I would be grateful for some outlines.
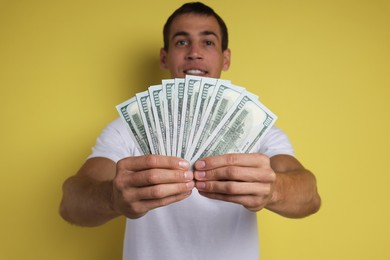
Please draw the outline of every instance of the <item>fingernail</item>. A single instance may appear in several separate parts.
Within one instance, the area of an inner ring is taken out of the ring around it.
[[[198,169],[203,169],[206,165],[205,161],[201,160],[199,162],[198,160],[195,164],[195,168]]]
[[[193,175],[192,171],[185,171],[184,174],[184,178],[188,180],[189,180],[193,179]]]
[[[205,178],[206,174],[206,172],[202,171],[197,171],[196,173],[196,177],[199,179],[201,179]]]
[[[206,186],[207,185],[203,182],[197,182],[196,184],[196,188],[201,190],[205,188]]]
[[[194,182],[191,181],[191,182],[186,183],[187,188],[192,189],[194,186]]]
[[[190,165],[188,164],[190,163],[184,160],[180,160],[179,162],[179,166],[182,168],[188,169]]]

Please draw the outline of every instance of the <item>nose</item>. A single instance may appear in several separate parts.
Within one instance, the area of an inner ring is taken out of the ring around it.
[[[198,45],[191,45],[188,50],[188,54],[187,54],[186,58],[190,60],[202,59],[203,57],[201,49]]]

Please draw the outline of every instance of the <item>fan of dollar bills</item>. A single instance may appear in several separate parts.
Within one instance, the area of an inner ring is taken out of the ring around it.
[[[186,75],[186,78],[179,78],[162,80],[162,84],[149,87],[147,91],[139,93],[134,97],[116,106],[118,112],[128,128],[129,132],[137,147],[142,154],[156,154],[181,157],[193,163],[198,159],[204,157],[229,153],[249,153],[254,151],[263,137],[278,118],[259,101],[257,96],[241,87],[233,85],[227,80]]]

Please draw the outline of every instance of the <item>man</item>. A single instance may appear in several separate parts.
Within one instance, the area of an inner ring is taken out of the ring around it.
[[[293,218],[304,217],[317,211],[320,206],[320,198],[317,192],[315,179],[312,173],[305,169],[293,155],[293,151],[287,137],[280,129],[273,127],[263,140],[256,154],[230,154],[199,159],[195,164],[194,171],[190,170],[188,162],[181,158],[155,155],[140,156],[123,123],[118,119],[109,125],[99,137],[91,155],[76,175],[71,177],[64,183],[61,210],[62,217],[72,223],[84,226],[96,226],[122,215],[127,217],[123,259],[259,259],[256,217],[255,213],[264,208],[284,216]],[[200,3],[190,3],[184,5],[173,13],[164,27],[164,47],[160,53],[161,67],[170,71],[172,78],[194,75],[219,78],[221,73],[229,68],[231,51],[228,47],[228,36],[226,26],[220,17],[210,8]]]

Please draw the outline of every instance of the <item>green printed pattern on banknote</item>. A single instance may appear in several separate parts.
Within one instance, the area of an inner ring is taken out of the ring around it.
[[[117,110],[126,126],[131,137],[134,141],[138,150],[143,154],[156,154],[181,157],[193,163],[200,158],[231,153],[251,153],[258,149],[261,141],[278,118],[259,101],[257,96],[247,91],[243,88],[232,84],[226,80],[192,76],[187,75],[185,79],[169,79],[163,80],[161,85],[150,86],[147,91],[137,93],[136,96],[116,106]]]
[[[200,148],[209,137],[221,120],[237,99],[244,90],[244,88],[233,86],[225,81],[219,81],[210,99],[210,101],[205,112],[205,116],[203,119],[199,128],[202,131],[198,131],[194,138],[187,157],[190,159],[198,152]]]
[[[197,96],[198,98],[201,82],[202,77],[192,76],[187,76],[185,80],[184,99],[184,103],[181,124],[182,124],[180,129],[178,147],[178,153],[177,153],[179,157],[185,158],[186,151],[188,144],[189,137],[193,122],[193,118],[196,106]]]
[[[158,139],[160,154],[165,155],[167,155],[166,151],[167,149],[166,145],[167,143],[166,137],[165,122],[163,110],[163,94],[162,85],[157,85],[153,86],[150,86],[148,90],[149,92],[151,103],[152,110],[153,112]]]
[[[209,156],[220,155],[228,153],[241,153],[245,151],[250,151],[250,149],[260,142],[261,139],[274,123],[277,117],[260,102],[256,99],[258,97],[246,91],[241,94],[229,111],[217,126],[215,130],[202,146],[196,155],[191,159],[194,163],[197,159]]]
[[[145,92],[137,93],[136,95],[138,104],[140,108],[141,117],[142,117],[144,124],[146,134],[148,138],[148,140],[152,154],[161,154],[160,152],[157,133],[154,119],[151,104],[149,93],[148,91],[143,91]]]
[[[136,98],[134,97],[129,100],[122,103],[116,106],[118,112],[123,121],[125,121],[128,129],[131,136],[135,142],[136,146],[139,150],[141,152],[146,155],[151,153],[144,126],[140,113]]]
[[[174,114],[174,126],[173,145],[174,155],[179,156],[179,151],[178,153],[179,147],[179,136],[181,129],[182,123],[181,125],[182,116],[184,108],[184,97],[185,79],[175,79],[175,93]]]
[[[189,147],[188,148],[186,154],[184,158],[188,160],[191,159],[190,156],[191,151],[190,150],[192,142],[193,144],[194,135],[198,132],[200,128],[201,120],[203,119],[206,108],[218,80],[213,78],[203,78],[201,82],[201,86],[200,87],[193,118],[193,121],[188,140]]]
[[[173,154],[172,147],[173,143],[173,139],[174,119],[173,120],[174,112],[174,92],[175,80],[173,79],[169,79],[165,80],[162,80],[163,97],[164,101],[163,104],[164,104],[163,108],[165,120],[166,142],[166,146],[167,150],[166,151],[167,155],[171,156]]]

